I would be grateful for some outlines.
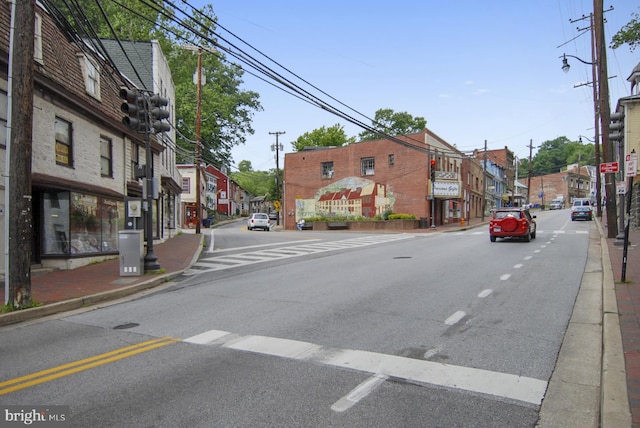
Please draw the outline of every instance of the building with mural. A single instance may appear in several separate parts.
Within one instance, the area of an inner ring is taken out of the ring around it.
[[[342,147],[312,147],[298,152],[285,154],[283,216],[285,228],[292,229],[301,218],[324,217],[356,218],[361,217],[375,218],[389,212],[414,215],[419,219],[427,218],[435,224],[458,222],[467,215],[470,192],[463,190],[463,168],[467,175],[466,180],[480,183],[480,188],[484,187],[483,175],[471,177],[471,170],[476,174],[482,169],[462,166],[472,160],[429,130],[425,129],[420,133],[352,144]],[[434,181],[431,180],[431,160],[435,163]]]

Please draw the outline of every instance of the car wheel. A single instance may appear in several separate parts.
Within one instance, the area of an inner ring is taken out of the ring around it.
[[[532,233],[528,232],[527,233],[524,237],[525,242],[530,242],[531,240],[531,234]]]
[[[531,235],[531,239],[535,239],[536,237],[536,230],[534,230],[534,231]]]
[[[490,235],[490,242],[496,242],[496,236],[492,235]]]

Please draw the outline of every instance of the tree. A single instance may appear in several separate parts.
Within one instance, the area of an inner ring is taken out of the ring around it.
[[[532,175],[536,176],[550,174],[562,171],[569,165],[573,164],[588,165],[595,165],[595,148],[593,144],[582,144],[577,141],[570,141],[567,137],[563,136],[555,139],[546,141],[541,144],[537,153],[532,158]],[[518,171],[519,178],[524,178],[528,176],[529,170],[529,159],[520,159]]]
[[[422,117],[414,117],[406,112],[395,112],[391,109],[380,109],[376,111],[372,126],[377,132],[366,130],[359,135],[361,141],[369,141],[384,138],[384,135],[394,136],[411,134],[420,132],[425,129],[427,121]],[[380,133],[384,134],[381,137]]]
[[[355,138],[346,136],[343,125],[336,124],[328,128],[322,127],[306,133],[298,137],[296,141],[292,142],[293,147],[295,151],[302,151],[306,147],[340,147],[355,142]]]
[[[621,29],[612,37],[611,48],[616,49],[624,44],[628,44],[631,51],[633,52],[640,44],[640,15],[636,13],[632,13],[633,18]]]
[[[238,164],[238,168],[240,172],[252,172],[253,170],[251,163],[249,160],[243,160]]]

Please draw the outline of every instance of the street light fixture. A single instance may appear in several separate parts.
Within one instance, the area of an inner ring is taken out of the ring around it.
[[[570,69],[570,66],[566,57],[568,56],[569,57],[574,58],[583,63],[587,65],[594,65],[596,64],[592,62],[588,62],[583,60],[578,57],[572,55],[564,54],[563,53],[562,60],[562,70],[566,73],[568,73]]]

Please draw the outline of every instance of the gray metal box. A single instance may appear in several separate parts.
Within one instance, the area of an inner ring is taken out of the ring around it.
[[[144,247],[143,230],[123,230],[119,232],[118,242],[120,257],[120,276],[139,276],[144,274]]]

